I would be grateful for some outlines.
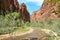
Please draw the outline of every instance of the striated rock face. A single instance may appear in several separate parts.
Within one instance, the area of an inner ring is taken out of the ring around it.
[[[17,11],[21,12],[19,14],[21,15],[18,17],[21,17],[19,18],[25,22],[28,21],[30,22],[30,15],[28,11],[27,12],[27,8],[25,4],[24,3],[19,6],[18,1],[19,0],[0,0],[0,12],[2,12],[3,9],[3,13],[1,13],[0,14],[6,15],[5,14],[6,10],[7,11],[11,12],[12,10],[12,12]]]
[[[30,15],[28,11],[27,12],[27,8],[25,4],[23,3],[22,3],[19,8],[20,15],[20,19],[24,21],[24,22],[28,22],[26,21],[30,22]]]
[[[34,21],[39,20],[41,17],[40,11],[38,11],[34,12],[30,17],[32,18],[29,20]]]
[[[10,9],[12,5],[12,11],[15,11],[19,9],[19,7],[18,0],[10,0]]]
[[[19,7],[18,2],[17,0],[0,0],[0,10],[2,10],[13,11],[18,10]]]
[[[50,2],[49,0],[44,0],[43,4],[41,8],[42,9],[40,9],[37,11],[33,12],[33,14],[31,16],[31,21],[35,21],[40,19],[44,19],[46,21],[52,19],[54,19],[58,17],[57,14],[60,13],[56,10],[58,10],[58,4],[56,2],[59,0],[54,0],[54,2]]]
[[[8,0],[2,0],[2,4],[5,10],[10,10],[10,7],[9,9],[10,5],[10,1]]]

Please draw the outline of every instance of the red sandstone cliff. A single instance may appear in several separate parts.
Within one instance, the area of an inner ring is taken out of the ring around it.
[[[5,16],[5,11],[7,11],[11,12],[12,10],[12,12],[17,11],[21,12],[19,13],[20,15],[19,16],[22,21],[26,22],[26,21],[30,22],[30,15],[25,4],[24,3],[19,6],[18,1],[16,0],[0,0],[1,5],[0,6],[0,12],[1,12],[3,13],[0,13],[1,14],[4,14]],[[2,11],[3,9],[3,12]]]
[[[17,11],[19,8],[18,0],[10,0],[10,4],[12,7],[12,11]]]
[[[19,7],[18,2],[17,0],[0,0],[0,10],[2,10],[13,11],[18,10]]]
[[[23,3],[22,3],[19,8],[20,15],[20,19],[25,22],[28,22],[26,21],[30,22],[30,15],[25,4]]]
[[[44,0],[43,4],[41,8],[42,9],[40,9],[37,11],[33,12],[33,14],[31,16],[31,21],[34,21],[42,19],[46,20],[46,21],[50,19],[54,19],[58,17],[58,15],[57,17],[58,11],[57,10],[58,6],[56,2],[58,1],[56,0],[53,1],[55,2],[48,2],[48,0]]]

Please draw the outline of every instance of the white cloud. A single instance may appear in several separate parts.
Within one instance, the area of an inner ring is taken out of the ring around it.
[[[23,3],[32,2],[39,6],[42,5],[42,4],[44,0],[17,0],[21,2],[21,3],[25,2]]]
[[[35,4],[40,6],[43,2],[45,0],[26,0],[26,2],[34,2]]]
[[[25,0],[28,2],[34,2],[39,3],[44,1],[42,0]]]

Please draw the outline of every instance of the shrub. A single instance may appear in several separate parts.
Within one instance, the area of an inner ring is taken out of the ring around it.
[[[17,29],[13,27],[8,27],[2,28],[4,27],[0,27],[0,35],[3,34],[9,34],[15,30]]]
[[[21,24],[19,17],[18,19],[19,15],[17,12],[15,12],[13,13],[7,14],[5,17],[3,16],[0,17],[0,25],[1,23],[0,27],[11,27],[20,26],[20,22]]]
[[[20,27],[21,23],[19,17],[18,19],[19,15],[17,12],[13,12],[13,13],[8,14],[5,16],[0,15],[0,34],[4,34],[13,32],[16,28],[16,27]]]

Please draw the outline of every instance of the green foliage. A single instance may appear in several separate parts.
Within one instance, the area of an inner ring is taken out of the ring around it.
[[[57,1],[58,5],[58,12],[60,12],[60,0]]]
[[[54,2],[56,0],[48,0],[48,2]]]
[[[46,4],[50,3],[58,5],[57,10],[56,11],[60,12],[60,0],[46,0],[45,3]]]
[[[60,18],[57,19],[56,20],[50,20],[46,22],[40,20],[41,21],[31,22],[31,23],[27,23],[26,26],[29,26],[37,29],[40,30],[40,29],[47,29],[57,33],[58,35],[60,37]],[[56,38],[58,39],[53,33],[50,34],[49,40],[52,40]],[[60,39],[60,38],[59,38]]]
[[[48,2],[50,2],[55,3],[53,2],[57,3],[58,7],[58,12],[60,12],[60,0],[48,0]]]
[[[17,27],[21,27],[21,23],[19,19],[18,19],[14,21],[16,22],[15,23]]]
[[[1,23],[0,27],[15,27],[20,26],[20,19],[18,18],[19,16],[19,14],[15,12],[13,13],[7,14],[5,17],[3,16],[0,17],[0,25]]]
[[[30,27],[31,23],[30,22],[26,22],[25,24],[24,22],[24,26]]]
[[[0,15],[0,34],[4,34],[13,32],[16,28],[17,27],[21,27],[19,26],[23,23],[21,23],[19,17],[18,19],[19,15],[17,12],[13,12],[13,13],[8,14],[5,16]]]
[[[50,25],[50,27],[53,23],[53,21],[49,20],[47,24],[48,25]]]
[[[50,2],[50,3],[54,3],[56,1],[54,0],[48,0],[44,1],[46,5],[47,4]]]
[[[4,27],[6,28],[0,27],[0,35],[3,34],[8,34],[14,31],[15,29],[16,31],[16,28],[10,27]]]

